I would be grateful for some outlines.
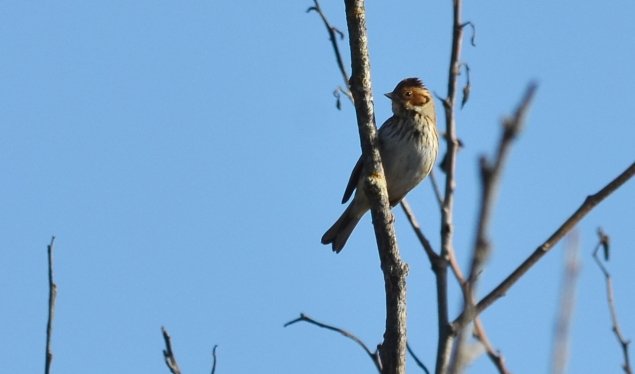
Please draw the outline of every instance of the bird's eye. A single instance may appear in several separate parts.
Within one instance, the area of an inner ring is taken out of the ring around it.
[[[404,94],[405,97],[410,98],[412,95],[412,91],[405,91]]]

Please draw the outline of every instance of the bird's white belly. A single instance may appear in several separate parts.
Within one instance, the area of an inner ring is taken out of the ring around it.
[[[391,201],[399,200],[404,197],[407,193],[425,178],[432,168],[436,158],[436,154],[429,149],[413,146],[412,143],[400,142],[401,148],[398,150],[393,147],[382,150],[382,163],[384,167],[384,172],[386,176],[388,192]]]

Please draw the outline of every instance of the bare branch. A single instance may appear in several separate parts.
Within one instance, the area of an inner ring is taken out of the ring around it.
[[[468,275],[465,285],[466,293],[463,316],[470,321],[474,319],[475,310],[473,302],[477,285],[478,276],[491,251],[489,235],[489,227],[493,210],[495,197],[503,167],[510,149],[511,143],[516,137],[523,125],[525,116],[536,90],[536,84],[530,84],[527,89],[523,98],[512,117],[503,122],[503,130],[494,159],[491,163],[484,156],[480,158],[481,188],[480,205],[477,217],[477,228]],[[465,342],[465,334],[461,334],[456,344],[455,351],[459,357]]]
[[[488,234],[495,198],[503,167],[505,163],[512,142],[516,137],[523,125],[525,116],[537,88],[536,84],[530,84],[527,89],[523,98],[520,104],[512,117],[504,121],[503,126],[503,131],[500,139],[495,157],[493,162],[488,161],[483,155],[480,161],[481,187],[480,206],[477,221],[477,229],[467,281],[470,288],[474,288],[477,279],[477,275],[481,272],[483,263],[487,259],[490,249]]]
[[[379,373],[382,373],[382,367],[379,355],[377,352],[372,353],[363,341],[351,333],[343,329],[319,322],[306,315],[302,312],[299,317],[295,319],[284,324],[284,327],[287,327],[293,324],[303,321],[317,326],[326,329],[337,332],[346,337],[352,340],[360,346],[366,353],[375,365]]]
[[[48,261],[48,276],[49,292],[48,315],[46,333],[45,363],[45,374],[49,374],[53,358],[51,344],[53,325],[55,305],[57,293],[57,286],[54,281],[53,274],[53,253],[55,236],[52,236],[50,243],[47,247]]]
[[[482,322],[478,316],[474,319],[474,337],[479,340],[485,349],[488,356],[500,374],[510,374],[510,372],[506,365],[505,360],[502,354],[499,350],[495,349],[487,336]],[[455,277],[460,286],[464,296],[469,294],[465,286],[466,282],[463,274],[454,255],[449,258],[449,263]]]
[[[533,253],[493,290],[477,303],[475,315],[478,315],[494,303],[497,299],[501,297],[534,265],[580,221],[596,206],[628,181],[635,173],[635,162],[631,165],[599,191],[592,195],[588,196],[578,209],[543,243],[535,249]],[[461,315],[453,322],[454,328],[459,329],[465,326],[470,321]]]
[[[407,349],[408,353],[412,356],[416,363],[418,367],[420,367],[426,374],[430,374],[429,370],[427,368],[423,362],[419,359],[410,346],[408,342],[407,345]]]
[[[384,173],[378,146],[377,128],[375,123],[371,84],[370,61],[368,50],[368,38],[366,28],[365,9],[364,0],[346,0],[345,4],[352,64],[351,91],[353,95],[362,149],[365,193],[369,201],[382,270],[384,275],[386,298],[386,320],[384,338],[380,351],[384,373],[405,373],[406,337],[406,285],[407,265],[401,261],[393,225],[394,217],[390,209]]]
[[[606,284],[607,300],[611,317],[612,329],[621,347],[624,359],[623,369],[626,374],[632,374],[633,372],[630,362],[629,349],[630,340],[627,340],[622,333],[620,325],[617,317],[617,313],[615,305],[611,276],[608,270],[602,263],[597,254],[601,246],[604,249],[605,259],[608,260],[608,255],[609,237],[605,234],[601,228],[598,228],[599,241],[593,253],[593,256],[595,261],[605,277]]]
[[[443,200],[442,198],[440,189],[435,176],[434,169],[431,171],[429,176],[433,190],[436,199],[438,203],[440,209],[442,210],[443,206]]]
[[[216,350],[217,350],[218,345],[214,345],[212,352],[213,363],[211,371],[211,374],[215,374],[217,362]]]
[[[481,320],[477,317],[474,321],[474,337],[482,344],[485,349],[488,356],[500,374],[512,374],[509,370],[506,365],[505,360],[501,352],[495,349],[487,336],[483,325]]]
[[[453,256],[453,209],[454,201],[456,157],[458,150],[458,142],[456,134],[455,111],[455,105],[457,81],[460,70],[460,56],[462,41],[463,26],[461,19],[462,0],[453,0],[452,42],[448,76],[447,97],[443,99],[446,121],[446,131],[445,138],[447,145],[446,155],[443,159],[443,169],[446,174],[445,188],[443,202],[441,224],[441,250],[440,257],[445,260],[440,262],[434,269],[437,286],[438,343],[435,372],[439,374],[447,372],[454,333],[449,322],[448,309],[447,280],[447,259]]]
[[[416,235],[423,247],[431,263],[438,261],[439,255],[435,252],[430,243],[423,233],[419,224],[415,217],[413,212],[405,198],[401,200],[400,204],[408,220]]]
[[[571,324],[575,297],[575,291],[579,270],[579,262],[578,258],[579,246],[577,232],[574,231],[565,242],[566,255],[564,275],[561,289],[560,302],[554,337],[554,346],[552,352],[552,368],[551,372],[554,374],[562,374],[566,372],[566,365],[568,358],[569,333]]]
[[[166,329],[162,326],[161,328],[163,337],[165,342],[166,349],[163,350],[164,359],[167,366],[172,374],[181,374],[181,372],[173,352],[171,342],[171,338]]]
[[[317,0],[314,0],[314,6],[307,9],[307,12],[315,11],[321,18],[326,28],[329,35],[329,39],[332,45],[338,67],[342,76],[346,90],[338,86],[338,90],[343,93],[352,101],[353,99],[350,90],[349,76],[346,70],[339,47],[338,40],[338,35],[340,40],[344,38],[344,34],[335,27],[330,24],[322,10]],[[337,97],[338,108],[340,110],[340,104],[339,97]]]

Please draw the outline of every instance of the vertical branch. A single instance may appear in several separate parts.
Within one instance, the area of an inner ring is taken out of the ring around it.
[[[621,347],[624,359],[623,369],[626,374],[632,374],[633,372],[630,362],[629,352],[628,348],[631,341],[625,338],[622,332],[618,321],[614,298],[614,294],[612,284],[612,279],[610,274],[597,255],[599,248],[603,247],[605,260],[608,261],[609,245],[609,237],[600,228],[598,231],[599,241],[593,253],[594,260],[604,275],[606,283],[607,300],[611,317],[612,329]]]
[[[181,371],[179,367],[173,352],[171,342],[171,338],[166,329],[162,326],[161,328],[166,348],[163,351],[164,359],[167,366],[172,374],[181,374]]]
[[[566,242],[566,250],[565,269],[560,298],[560,304],[556,323],[555,330],[552,354],[552,363],[551,373],[556,374],[562,374],[566,372],[566,365],[568,358],[569,334],[575,298],[575,289],[579,271],[579,261],[578,257],[579,247],[577,233],[573,232]]]
[[[448,76],[447,96],[443,101],[446,120],[446,129],[445,138],[447,145],[447,152],[444,160],[443,167],[446,174],[446,179],[442,209],[441,236],[441,257],[444,261],[438,261],[434,268],[437,284],[438,326],[438,344],[436,362],[436,373],[446,373],[448,366],[453,336],[453,332],[449,323],[447,292],[447,272],[448,260],[453,252],[453,214],[454,192],[456,185],[455,176],[456,158],[458,147],[455,119],[454,115],[457,83],[457,79],[460,71],[460,57],[463,26],[461,22],[461,16],[462,0],[453,0],[452,44]]]
[[[212,352],[213,363],[212,365],[211,374],[215,374],[216,370],[217,360],[216,352],[218,345],[214,345]]]
[[[45,374],[49,374],[53,357],[52,348],[51,350],[52,327],[54,316],[54,311],[57,292],[57,286],[54,282],[53,273],[53,253],[55,236],[52,236],[50,243],[47,247],[48,259],[48,274],[49,292],[48,315],[46,334],[45,363]]]
[[[385,285],[386,299],[386,324],[383,343],[381,344],[380,355],[384,373],[405,373],[406,339],[406,284],[407,266],[401,261],[393,225],[394,218],[390,209],[386,187],[386,183],[378,147],[377,131],[375,121],[371,86],[370,61],[368,50],[368,39],[366,29],[365,8],[363,0],[345,0],[345,4],[351,54],[352,73],[351,80],[351,90],[354,100],[364,163],[364,170],[368,171],[364,178],[364,188],[371,206],[371,212]]]
[[[523,125],[525,117],[536,90],[536,85],[532,83],[528,87],[522,100],[512,116],[503,122],[503,129],[494,158],[490,161],[485,156],[481,157],[480,162],[481,187],[480,204],[477,217],[477,226],[468,275],[464,285],[464,308],[463,315],[465,319],[473,320],[475,311],[474,301],[478,278],[483,266],[491,251],[489,235],[489,228],[497,190],[502,170],[513,141],[518,135]],[[454,357],[460,358],[468,335],[463,330],[459,330],[454,349]],[[453,360],[457,365],[452,372],[460,371],[460,360]]]
[[[314,6],[307,9],[307,12],[313,11],[317,12],[320,17],[321,18],[326,29],[335,55],[337,64],[343,80],[345,89],[340,87],[339,89],[334,92],[338,95],[340,91],[344,94],[352,101],[352,96],[350,92],[350,85],[348,73],[347,73],[339,47],[337,37],[341,39],[344,37],[344,34],[334,26],[331,25],[322,10],[318,1],[314,0]]]

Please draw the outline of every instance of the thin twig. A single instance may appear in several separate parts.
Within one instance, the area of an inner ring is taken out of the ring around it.
[[[475,315],[478,315],[494,303],[497,299],[501,297],[531,268],[556,244],[580,221],[596,206],[627,182],[635,173],[635,163],[632,164],[595,194],[589,195],[575,212],[543,243],[536,248],[533,253],[506,278],[488,294],[477,303]],[[454,329],[460,329],[471,321],[462,314],[453,321]]]
[[[439,186],[436,180],[434,169],[431,171],[429,176],[433,190],[436,199],[438,203],[440,209],[442,210],[443,206],[443,200]]]
[[[405,198],[401,200],[400,204],[409,222],[426,253],[431,263],[439,260],[439,256],[434,250],[431,245],[429,241],[423,233],[420,225],[415,217],[413,212]]]
[[[371,352],[367,345],[360,339],[351,333],[343,329],[319,322],[306,315],[302,312],[299,317],[295,319],[284,324],[284,327],[287,327],[298,322],[307,322],[322,328],[337,332],[346,337],[352,340],[360,346],[366,353],[372,361],[380,374],[382,371],[382,367],[381,362],[379,356],[377,352]]]
[[[351,77],[351,91],[353,95],[362,150],[364,177],[364,191],[371,207],[371,213],[384,280],[386,299],[386,318],[384,340],[379,351],[384,374],[405,374],[406,340],[406,285],[407,265],[401,260],[394,229],[394,218],[389,204],[384,173],[378,146],[377,128],[375,122],[372,92],[365,5],[363,0],[346,0],[345,5],[351,55],[352,72]]]
[[[606,284],[607,300],[609,308],[612,326],[612,330],[614,333],[622,350],[624,361],[622,368],[626,374],[632,374],[633,372],[630,362],[629,349],[630,340],[626,339],[622,333],[620,325],[617,317],[617,313],[615,305],[611,276],[608,270],[602,263],[598,255],[597,254],[601,246],[604,251],[606,260],[608,261],[609,239],[608,234],[607,236],[600,227],[598,230],[599,241],[593,253],[594,259],[605,277]]]
[[[579,262],[578,257],[579,247],[577,234],[575,231],[567,238],[565,247],[566,251],[565,268],[560,298],[560,305],[557,318],[554,337],[554,346],[552,352],[552,362],[551,374],[562,374],[566,372],[566,365],[568,358],[568,352],[569,340],[575,296],[575,291],[579,270]]]
[[[472,32],[471,39],[470,37],[470,42],[473,47],[476,47],[476,28],[474,24],[470,21],[466,21],[468,22],[463,23],[462,28],[469,26],[471,28]]]
[[[218,346],[219,345],[214,345],[212,352],[213,361],[212,361],[213,363],[211,371],[211,374],[215,374],[217,362],[216,350]]]
[[[161,328],[166,347],[163,351],[165,362],[167,366],[172,374],[181,374],[181,372],[173,352],[171,342],[171,338],[166,329],[162,326]]]
[[[408,353],[412,356],[416,363],[426,374],[430,374],[429,370],[427,368],[423,362],[419,359],[410,346],[409,343],[406,344]]]
[[[447,149],[443,164],[443,169],[446,175],[441,222],[441,258],[445,261],[439,261],[438,264],[433,264],[433,270],[436,278],[437,288],[438,341],[435,370],[435,374],[447,373],[454,333],[449,322],[448,307],[447,260],[453,251],[453,219],[454,191],[456,187],[455,173],[458,144],[456,133],[455,113],[455,105],[458,75],[460,71],[460,55],[461,51],[463,27],[461,19],[462,0],[453,0],[452,42],[448,76],[447,97],[443,99],[446,121],[446,131],[445,138],[447,145]]]
[[[51,345],[55,305],[57,293],[57,286],[54,281],[53,274],[53,253],[55,236],[52,236],[50,243],[47,247],[48,261],[48,274],[49,292],[48,315],[46,333],[45,365],[45,374],[49,374],[53,358],[53,355]]]
[[[474,321],[474,335],[477,340],[481,342],[485,349],[488,356],[500,374],[509,374],[511,373],[507,367],[505,360],[501,352],[495,349],[486,334],[484,327],[480,318],[476,317]]]
[[[340,50],[337,37],[343,40],[344,34],[340,30],[330,24],[322,10],[317,0],[314,0],[314,6],[308,8],[307,12],[315,11],[321,18],[326,28],[329,35],[329,39],[332,45],[338,67],[343,79],[346,90],[339,86],[337,90],[347,96],[352,103],[353,97],[350,91],[350,85],[349,76],[346,70]],[[339,103],[339,97],[338,99],[338,105]]]

